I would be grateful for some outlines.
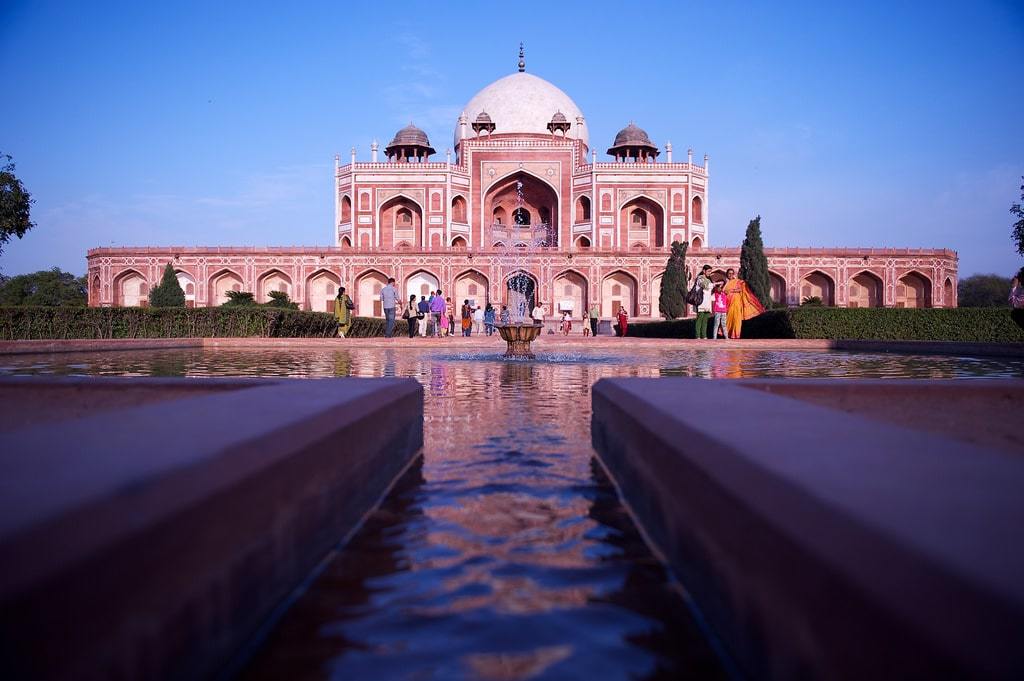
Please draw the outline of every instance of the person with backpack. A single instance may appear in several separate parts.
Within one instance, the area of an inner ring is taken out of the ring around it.
[[[697,314],[695,326],[695,339],[707,339],[707,328],[712,308],[712,291],[714,284],[710,277],[711,265],[704,265],[687,297],[688,301],[695,306]]]

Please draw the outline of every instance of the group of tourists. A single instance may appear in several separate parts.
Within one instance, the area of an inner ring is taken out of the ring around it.
[[[716,282],[711,279],[711,265],[704,265],[687,297],[687,302],[696,308],[695,339],[741,338],[742,322],[764,311],[763,306],[744,281],[737,277],[734,269],[727,269],[725,282]],[[442,337],[455,335],[456,313],[453,302],[438,289],[427,295],[410,295],[408,301],[402,304],[401,317],[407,321],[409,339],[418,336]],[[461,333],[466,337],[476,334],[494,335],[496,324],[511,324],[511,316],[507,306],[502,306],[500,314],[490,302],[483,306],[476,305],[465,299],[459,312]],[[385,337],[392,337],[400,298],[393,278],[389,278],[379,295],[385,319]],[[338,321],[338,335],[344,338],[349,331],[355,306],[345,287],[339,287],[335,301],[335,315]],[[586,314],[583,336],[597,336],[600,313],[599,305],[594,303]],[[1011,307],[1024,308],[1024,287],[1015,277],[1010,296]],[[618,324],[617,336],[627,336],[629,316],[625,306],[620,306],[615,315]],[[544,325],[545,309],[539,300],[530,312],[533,324]],[[563,311],[559,330],[568,337],[572,329],[572,312]]]
[[[704,265],[687,297],[687,302],[696,307],[695,339],[713,339],[722,338],[737,339],[741,338],[742,322],[764,312],[764,307],[745,282],[737,277],[733,268],[727,269],[725,282],[714,282],[710,275],[712,269],[710,265]],[[707,329],[710,320],[712,329]]]

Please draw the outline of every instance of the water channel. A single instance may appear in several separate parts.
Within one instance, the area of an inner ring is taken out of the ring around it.
[[[425,391],[425,444],[422,456],[353,539],[324,563],[322,571],[277,621],[238,676],[245,679],[713,679],[731,676],[686,600],[685,593],[646,546],[597,461],[590,444],[590,385],[599,378],[617,376],[688,376],[726,378],[778,376],[955,378],[1024,377],[1024,360],[1012,360],[816,352],[736,350],[667,351],[539,353],[536,362],[505,361],[498,352],[424,349],[179,350],[1,357],[0,374],[179,376],[409,376],[421,381]]]

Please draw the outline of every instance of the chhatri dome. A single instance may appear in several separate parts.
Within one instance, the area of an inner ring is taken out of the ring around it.
[[[552,134],[548,126],[558,111],[567,119],[571,126],[566,136],[570,138],[580,138],[589,148],[589,136],[586,124],[580,126],[576,119],[584,117],[581,110],[567,94],[549,82],[525,71],[525,64],[521,47],[520,54],[519,71],[496,81],[480,90],[467,104],[463,110],[466,121],[473,122],[485,111],[495,126],[494,134],[529,133],[547,136]],[[461,124],[457,124],[454,139],[457,146],[464,129]]]

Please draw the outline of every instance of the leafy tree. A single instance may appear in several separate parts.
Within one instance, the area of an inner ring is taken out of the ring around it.
[[[960,280],[958,284],[958,307],[1003,307],[1007,305],[1008,294],[1010,287],[1010,279],[994,274],[979,274]]]
[[[671,251],[661,283],[659,298],[659,305],[661,313],[669,319],[684,317],[686,309],[685,297],[687,290],[687,275],[685,263],[688,245],[674,240],[671,246]]]
[[[152,288],[149,294],[149,303],[151,307],[185,307],[185,294],[181,287],[171,263],[166,264],[160,284]]]
[[[1024,208],[1021,203],[1012,203],[1010,210],[1011,215],[1018,219],[1013,225],[1011,235],[1014,241],[1018,254],[1024,256]],[[1021,194],[1021,201],[1024,202],[1024,183],[1020,186]],[[1024,181],[1024,175],[1021,180]]]
[[[772,306],[771,288],[768,270],[767,258],[764,254],[760,225],[760,215],[748,223],[744,240],[741,247],[740,258],[739,278],[745,281],[753,293],[767,309]]]
[[[4,246],[14,235],[21,239],[27,231],[35,226],[30,217],[30,209],[34,201],[22,183],[15,175],[15,166],[10,155],[0,154],[0,254]]]
[[[77,277],[58,268],[6,278],[0,285],[0,306],[83,306],[87,304],[87,286],[85,277]]]
[[[290,300],[287,292],[281,291],[271,291],[267,294],[271,299],[263,305],[267,307],[272,307],[296,310],[300,309],[297,303]]]
[[[255,306],[256,304],[253,293],[250,292],[229,290],[229,291],[224,292],[228,299],[222,306],[238,306],[240,307]]]

